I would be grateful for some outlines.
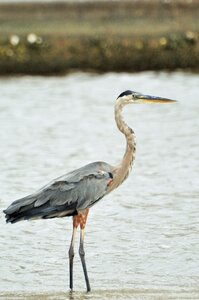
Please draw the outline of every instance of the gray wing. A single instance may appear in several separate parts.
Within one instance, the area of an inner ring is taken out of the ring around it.
[[[4,211],[8,222],[16,222],[23,219],[40,218],[47,218],[68,216],[76,214],[78,210],[81,210],[90,207],[98,201],[106,194],[109,182],[112,177],[112,167],[104,162],[96,162],[83,167],[58,178],[37,192],[24,198],[18,200],[14,202]]]

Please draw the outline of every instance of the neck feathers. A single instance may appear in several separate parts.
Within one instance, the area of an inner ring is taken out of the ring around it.
[[[116,170],[115,177],[115,184],[114,189],[118,186],[127,178],[132,166],[132,164],[135,158],[136,146],[135,136],[134,131],[123,121],[122,114],[122,110],[124,105],[125,104],[118,100],[115,105],[115,119],[118,129],[125,135],[126,141],[126,148],[125,153],[122,160]]]

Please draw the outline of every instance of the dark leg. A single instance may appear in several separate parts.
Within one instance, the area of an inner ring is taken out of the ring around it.
[[[85,259],[84,242],[84,228],[81,228],[80,237],[80,242],[79,253],[81,260],[84,273],[87,289],[87,292],[91,291],[89,280],[87,272],[86,264]]]
[[[73,289],[73,267],[74,251],[74,245],[75,237],[77,229],[76,227],[73,227],[73,232],[70,246],[69,251],[69,267],[70,281],[69,286],[72,291]]]

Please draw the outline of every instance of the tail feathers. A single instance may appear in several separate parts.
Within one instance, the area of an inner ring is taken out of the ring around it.
[[[49,214],[53,211],[51,207],[42,207],[34,208],[34,206],[32,205],[28,205],[30,206],[23,207],[19,210],[11,213],[7,213],[4,211],[6,214],[5,218],[7,223],[15,223],[22,220],[26,220],[38,218],[42,218],[44,215],[48,215]]]
[[[68,205],[52,206],[49,199],[45,204],[35,208],[34,204],[37,199],[29,197],[24,198],[13,202],[6,210],[2,211],[5,213],[6,222],[9,223],[15,223],[22,220],[37,219],[44,219],[51,218],[68,216],[72,216],[76,214],[76,209],[74,205],[74,203],[70,205]]]

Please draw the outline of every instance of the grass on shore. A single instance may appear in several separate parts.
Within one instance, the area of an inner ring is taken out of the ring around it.
[[[187,2],[185,1],[165,2],[155,1],[141,1],[137,2],[127,1],[116,2],[56,3],[46,4],[42,3],[0,4],[0,74],[20,73],[39,74],[63,73],[73,69],[107,71],[127,71],[171,69],[184,68],[199,69],[199,20],[198,15],[199,5],[198,1]]]

